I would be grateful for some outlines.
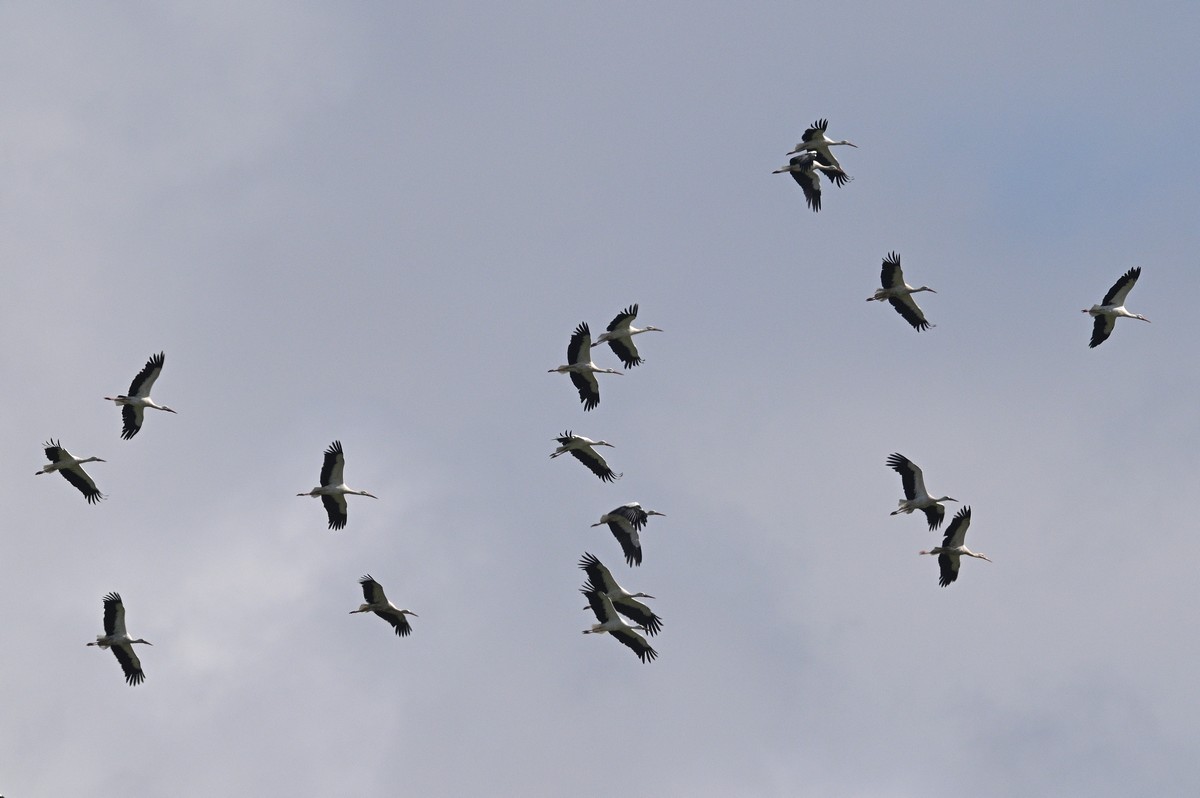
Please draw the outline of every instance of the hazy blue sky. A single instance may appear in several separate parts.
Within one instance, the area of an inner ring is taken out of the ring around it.
[[[1196,502],[1200,489],[1200,385],[1193,303],[1200,290],[1199,7],[1193,2],[1104,5],[1087,3],[573,4],[10,3],[0,6],[0,237],[5,521],[0,539],[0,795],[32,796],[170,795],[832,796],[1192,796],[1200,794]],[[958,583],[940,589],[934,560],[916,554],[941,540],[916,516],[891,517],[901,486],[883,460],[895,450],[923,465],[930,487],[973,506],[968,544],[995,562],[966,561]],[[664,626],[648,666],[615,641],[587,635],[577,560],[596,553],[628,588],[652,593]],[[640,302],[645,365],[603,382],[601,407],[586,414],[558,365],[580,320],[597,330],[631,302]],[[790,177],[770,173],[817,117],[860,146],[838,154],[853,179],[812,214]],[[319,501],[294,496],[316,484],[323,449],[336,438],[346,447],[346,481],[381,498],[351,500],[349,527],[330,533]],[[130,689],[111,654],[84,646],[100,631],[102,595],[121,592],[148,679]],[[107,402],[160,349],[167,362],[154,394],[179,414],[151,414],[135,440],[120,440],[120,412]],[[888,251],[897,250],[934,328],[919,334],[869,297]],[[59,477],[34,478],[46,438],[108,461],[89,468],[108,500],[91,507]],[[1144,271],[1127,304],[1154,323],[1120,322],[1110,341],[1090,351],[1087,308],[1133,265]],[[598,516],[631,499],[668,514],[647,527],[643,567],[629,570]],[[609,461],[625,478],[605,485],[569,458],[550,460],[554,436],[566,429],[615,443]],[[366,572],[419,617],[406,640],[357,608]]]

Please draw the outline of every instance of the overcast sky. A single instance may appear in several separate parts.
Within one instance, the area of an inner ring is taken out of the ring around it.
[[[1200,379],[1192,303],[1200,291],[1197,4],[859,3],[446,4],[202,3],[6,3],[0,7],[0,297],[4,522],[0,534],[0,795],[37,796],[173,795],[848,796],[1192,796],[1200,794],[1196,502],[1200,489]],[[967,544],[995,561],[966,560],[956,584],[939,588],[937,562],[916,553],[941,541],[919,515],[890,517],[902,488],[883,460],[899,451],[923,466],[930,489],[974,508]],[[627,588],[651,593],[664,624],[652,664],[588,628],[577,561],[594,552]],[[602,404],[586,414],[558,365],[580,320],[596,331],[637,301],[645,364],[602,381]],[[818,215],[780,167],[806,126],[824,116],[853,183],[827,189]],[[346,482],[381,498],[351,498],[347,529],[330,532],[319,500],[294,496],[316,485],[323,451],[336,438],[346,448]],[[112,396],[160,349],[167,361],[153,394],[179,414],[149,412],[140,435],[125,442]],[[83,645],[101,631],[101,597],[120,591],[147,680],[129,688],[113,655]],[[1127,305],[1154,323],[1120,321],[1108,342],[1090,351],[1088,308],[1132,265],[1143,269]],[[887,306],[865,302],[895,249],[934,328],[918,334]],[[628,569],[599,515],[632,500],[667,514],[647,526],[643,567]],[[82,457],[107,500],[91,507],[60,477],[33,478],[51,436]],[[605,485],[571,458],[548,459],[563,429],[616,444],[605,454],[624,479]],[[365,572],[418,617],[405,640],[358,607]]]

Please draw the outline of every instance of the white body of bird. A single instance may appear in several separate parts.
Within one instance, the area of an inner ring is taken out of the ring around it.
[[[965,506],[959,510],[947,528],[942,544],[927,551],[920,551],[919,555],[937,555],[940,569],[939,585],[944,587],[957,580],[962,556],[968,556],[991,562],[989,558],[981,553],[972,552],[964,545],[965,535],[971,520],[971,507]]]
[[[633,340],[633,336],[650,331],[662,331],[659,327],[649,326],[642,328],[633,327],[632,323],[637,317],[639,307],[636,303],[631,305],[616,316],[608,326],[606,332],[597,338],[593,345],[607,343],[626,368],[633,368],[644,362],[639,353]]]
[[[554,440],[560,444],[550,456],[552,459],[564,454],[570,454],[586,466],[603,481],[611,482],[621,478],[623,474],[613,472],[603,457],[595,449],[600,446],[615,447],[611,444],[603,440],[595,441],[585,437],[575,435],[568,430]]]
[[[881,288],[876,290],[873,296],[867,298],[867,301],[888,301],[897,312],[917,331],[922,331],[932,326],[926,319],[923,312],[911,294],[922,292],[937,293],[934,289],[924,286],[916,288],[906,283],[900,265],[900,256],[892,251],[883,261],[881,272]]]
[[[325,452],[320,477],[321,484],[307,492],[296,494],[300,496],[320,497],[327,512],[330,529],[339,530],[345,527],[348,515],[347,495],[356,495],[379,498],[365,491],[353,489],[346,485],[343,478],[344,462],[344,454],[340,441],[335,440]]]
[[[107,462],[99,457],[76,458],[60,445],[59,441],[49,440],[44,445],[44,452],[50,463],[37,471],[35,475],[57,472],[82,493],[88,503],[93,504],[104,498],[91,478],[82,467],[82,464],[90,462]]]
[[[393,628],[397,636],[405,637],[412,632],[411,626],[406,616],[418,617],[416,613],[406,609],[402,609],[391,603],[387,598],[381,585],[368,574],[360,578],[359,582],[362,587],[365,601],[358,609],[350,611],[350,614],[372,612],[389,623]]]
[[[830,165],[840,169],[841,165],[830,149],[831,146],[843,145],[858,148],[852,142],[845,140],[834,140],[828,137],[826,133],[828,125],[828,119],[818,119],[804,133],[801,140],[788,155],[794,155],[805,151],[817,153]]]
[[[943,522],[945,509],[940,502],[957,500],[947,496],[942,496],[935,499],[930,496],[925,487],[922,470],[905,457],[897,453],[893,453],[888,457],[886,464],[901,475],[905,498],[900,500],[898,508],[891,515],[902,513],[909,514],[916,510],[922,511],[926,516],[930,530],[936,530]]]
[[[595,375],[599,373],[622,374],[615,369],[600,367],[591,361],[591,343],[590,328],[582,321],[575,330],[569,342],[567,354],[568,363],[548,370],[551,373],[568,373],[578,392],[585,411],[589,411],[598,406],[600,400],[599,385]]]
[[[819,153],[804,152],[791,158],[789,164],[774,170],[772,174],[790,173],[802,190],[808,205],[815,213],[821,210],[821,181],[818,173],[824,173],[831,182],[839,186],[843,185],[851,179],[844,171],[825,160]]]
[[[640,566],[642,562],[642,549],[640,541],[640,532],[645,526],[650,516],[666,516],[662,513],[654,510],[644,510],[638,502],[630,502],[605,513],[592,527],[607,525],[614,537],[620,545],[629,566]]]
[[[651,661],[659,655],[638,631],[645,631],[644,627],[627,624],[619,615],[612,602],[604,593],[594,589],[582,589],[598,621],[589,629],[583,630],[583,634],[609,634],[635,652],[643,663]]]
[[[108,401],[112,401],[122,409],[123,424],[122,439],[129,440],[142,429],[144,409],[150,408],[172,413],[177,413],[172,408],[156,403],[150,396],[151,391],[162,370],[165,360],[165,354],[162,352],[150,357],[143,369],[132,380],[128,394],[104,398]]]
[[[133,648],[134,644],[153,645],[144,639],[133,639],[127,634],[125,624],[125,610],[119,593],[111,592],[103,598],[104,614],[104,634],[97,636],[96,641],[85,644],[111,650],[122,667],[126,681],[131,686],[142,683],[145,678],[139,659]]]
[[[1139,266],[1130,269],[1115,282],[1103,299],[1102,303],[1081,311],[1094,317],[1093,333],[1088,348],[1094,348],[1105,341],[1111,334],[1115,326],[1116,319],[1120,317],[1131,318],[1149,322],[1145,316],[1129,312],[1124,306],[1128,294],[1139,278],[1141,271]]]
[[[630,592],[617,583],[608,568],[595,556],[586,552],[578,565],[588,575],[588,581],[582,590],[586,594],[590,590],[599,591],[609,598],[617,612],[633,621],[644,629],[647,634],[653,636],[661,630],[662,620],[649,607],[637,599],[642,598],[654,599],[652,595],[641,592]]]

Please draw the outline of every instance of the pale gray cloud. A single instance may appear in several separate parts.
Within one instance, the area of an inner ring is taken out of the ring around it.
[[[7,279],[0,300],[8,406],[0,430],[8,512],[0,552],[0,611],[12,656],[0,658],[0,793],[109,797],[134,780],[144,794],[658,795],[1194,795],[1194,579],[1199,379],[1187,325],[1197,291],[1194,9],[1167,2],[1142,11],[1059,7],[850,4],[813,16],[793,7],[551,5],[359,8],[266,3],[193,6],[6,6],[0,13],[0,252]],[[968,545],[995,560],[965,562],[959,582],[942,590],[922,519],[890,516],[901,487],[883,459],[898,450],[923,465],[932,486],[974,507]],[[601,407],[587,414],[556,366],[578,321],[598,330],[631,301],[664,333],[645,336],[644,365],[603,381]],[[631,588],[653,593],[664,624],[652,665],[586,628],[578,558],[593,551]],[[816,117],[859,145],[842,160],[855,179],[811,213],[791,178],[769,173]],[[144,685],[127,688],[113,655],[90,648],[107,591],[122,592],[132,633],[147,638]],[[908,276],[939,290],[921,303],[935,328],[917,335],[888,308],[866,303],[886,252],[899,250]],[[351,501],[347,530],[330,533],[319,501],[294,495],[315,485],[323,449],[336,438],[346,447],[346,480],[381,497]],[[180,412],[150,415],[137,438],[124,442],[111,396],[159,349],[168,357],[154,395]],[[109,499],[92,508],[59,477],[32,478],[46,438],[106,459],[89,470]],[[1087,308],[1131,265],[1144,268],[1128,304],[1154,323],[1121,322],[1108,343],[1089,351]],[[599,514],[631,499],[667,513],[644,532],[645,565],[629,570]],[[619,483],[605,485],[571,459],[547,457],[566,428],[610,441]],[[353,615],[364,572],[419,616],[403,641],[375,617]]]

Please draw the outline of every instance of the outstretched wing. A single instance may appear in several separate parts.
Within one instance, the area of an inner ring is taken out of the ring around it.
[[[1095,316],[1094,319],[1093,331],[1089,345],[1089,348],[1095,348],[1106,340],[1111,334],[1115,326],[1116,316],[1109,314],[1103,313]]]
[[[141,371],[135,376],[130,385],[129,396],[146,397],[150,395],[152,388],[160,373],[165,362],[165,354],[162,352],[150,357]]]

